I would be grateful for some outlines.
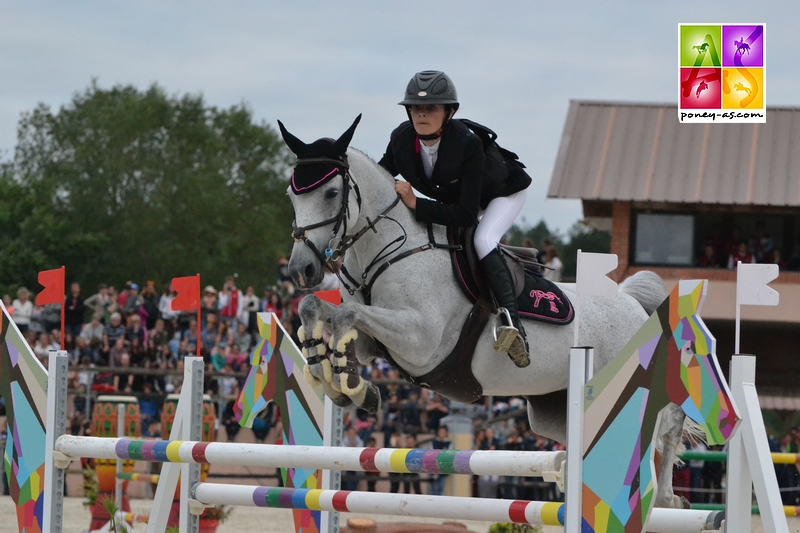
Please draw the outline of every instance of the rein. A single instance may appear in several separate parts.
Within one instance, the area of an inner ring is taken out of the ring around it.
[[[294,226],[292,236],[295,242],[302,242],[311,249],[323,265],[336,274],[342,285],[352,297],[360,291],[366,305],[370,305],[372,288],[379,276],[394,264],[414,254],[436,248],[461,250],[460,246],[437,243],[434,238],[432,224],[428,225],[429,242],[391,257],[396,252],[407,242],[407,233],[401,223],[388,215],[400,202],[400,195],[372,221],[366,216],[367,225],[353,235],[347,235],[347,220],[350,215],[348,205],[350,188],[356,191],[357,203],[360,211],[362,202],[358,184],[352,179],[345,155],[344,162],[330,158],[298,160],[297,165],[325,162],[335,163],[344,167],[345,171],[343,178],[344,186],[341,205],[338,213],[331,218],[303,227]],[[345,252],[370,230],[377,234],[376,223],[383,219],[390,220],[399,226],[404,234],[390,242],[380,250],[364,270],[359,281],[349,272],[343,263],[339,271],[335,267],[335,263],[340,259],[344,260]],[[307,230],[335,224],[327,247],[322,253],[307,236]],[[371,278],[367,281],[370,271],[384,259],[388,259],[378,266]],[[342,238],[337,239],[336,235],[343,225]],[[337,246],[333,246],[338,239]],[[386,250],[394,246],[392,250]]]

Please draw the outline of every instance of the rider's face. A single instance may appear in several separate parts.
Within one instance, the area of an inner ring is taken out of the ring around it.
[[[416,132],[420,135],[429,135],[436,134],[442,127],[445,117],[445,113],[444,106],[440,104],[428,104],[426,105],[414,105],[410,106],[410,115]]]

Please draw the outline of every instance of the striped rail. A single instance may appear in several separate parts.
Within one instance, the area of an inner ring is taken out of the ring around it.
[[[253,444],[195,442],[191,441],[153,441],[124,438],[100,438],[63,435],[56,442],[55,449],[70,459],[89,457],[100,459],[113,459],[234,466],[258,466],[276,468],[298,468],[376,472],[487,475],[535,477],[551,477],[560,472],[565,459],[565,452],[485,451],[428,450],[424,449],[395,449]]]
[[[193,491],[195,499],[205,505],[225,505],[312,510],[425,517],[442,519],[471,520],[557,526],[564,525],[565,504],[557,502],[548,502],[418,495],[268,487],[199,483]],[[724,513],[712,511],[655,508],[647,523],[648,530],[669,533],[696,533],[711,528],[718,529]]]

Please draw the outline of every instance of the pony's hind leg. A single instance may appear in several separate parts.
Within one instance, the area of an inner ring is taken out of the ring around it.
[[[309,295],[300,302],[299,311],[302,324],[297,333],[302,347],[302,353],[308,363],[304,368],[304,376],[307,382],[313,386],[321,386],[325,394],[330,397],[336,406],[345,407],[353,402],[340,388],[333,378],[333,369],[327,353],[324,337],[325,322],[330,316],[333,306],[314,295]]]
[[[658,432],[658,437],[661,442],[661,462],[658,466],[657,491],[654,506],[664,508],[690,508],[685,498],[676,496],[673,491],[672,480],[673,466],[678,459],[678,455],[683,448],[682,444],[685,416],[683,411],[678,405],[670,404],[665,408],[660,417]]]
[[[529,422],[532,431],[538,435],[566,444],[567,390],[562,390],[543,395],[531,396],[526,396]]]

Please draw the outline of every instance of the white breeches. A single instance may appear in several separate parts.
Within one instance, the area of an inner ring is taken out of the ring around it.
[[[500,240],[513,223],[525,204],[527,193],[526,189],[509,196],[495,198],[488,204],[477,227],[474,238],[474,244],[480,260],[486,257],[492,250],[496,248]]]

